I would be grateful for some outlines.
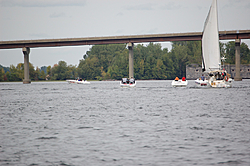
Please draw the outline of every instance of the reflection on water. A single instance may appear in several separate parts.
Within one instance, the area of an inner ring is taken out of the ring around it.
[[[224,89],[201,89],[195,88],[194,81],[189,81],[188,88],[171,88],[171,81],[137,81],[137,88],[119,88],[119,81],[107,82],[93,82],[89,85],[74,85],[61,82],[38,83],[32,82],[29,86],[21,83],[0,83],[0,107],[1,111],[0,118],[0,165],[124,165],[246,165],[250,165],[250,80],[245,80],[241,82],[233,82],[233,88]]]

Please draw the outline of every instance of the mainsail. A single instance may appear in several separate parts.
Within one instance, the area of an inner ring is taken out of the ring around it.
[[[203,59],[202,68],[205,72],[209,72],[211,71],[220,69],[221,62],[220,59],[219,37],[218,31],[217,4],[217,0],[213,0],[212,4],[209,11],[208,15],[205,22],[202,39],[202,53]]]

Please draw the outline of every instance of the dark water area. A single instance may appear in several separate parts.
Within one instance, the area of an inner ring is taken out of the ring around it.
[[[202,89],[196,88],[194,81],[189,81],[188,88],[172,88],[170,79],[166,81],[138,81],[135,88],[120,88],[119,81],[93,82],[89,85],[77,85],[64,82],[34,82],[30,84],[14,83],[0,83],[0,165],[16,165],[20,166],[33,165],[50,165],[93,166],[145,165],[149,166],[182,165],[250,165],[250,80],[235,81],[232,88],[212,89],[214,88]]]

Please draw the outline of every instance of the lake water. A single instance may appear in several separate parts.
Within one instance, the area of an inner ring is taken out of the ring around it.
[[[226,89],[196,89],[194,81],[189,81],[188,88],[172,88],[170,80],[164,81],[137,81],[137,88],[120,88],[118,81],[109,81],[93,82],[89,85],[77,85],[64,82],[34,82],[30,84],[14,83],[0,83],[0,165],[16,165],[20,166],[35,165],[56,165],[117,166],[122,165],[127,166],[142,165],[150,166],[155,165],[159,166],[171,165],[175,166],[180,165],[250,165],[250,80],[245,80],[238,82],[233,82],[233,87]]]

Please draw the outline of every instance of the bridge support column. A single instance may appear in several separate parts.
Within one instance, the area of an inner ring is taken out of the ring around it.
[[[29,57],[30,49],[29,47],[25,47],[21,49],[23,50],[22,51],[24,55],[24,77],[23,84],[27,84],[31,83],[31,80],[29,78]]]
[[[235,42],[235,64],[236,74],[234,80],[237,81],[242,81],[242,78],[240,74],[240,65],[241,67],[240,60],[240,41],[241,43],[240,39],[236,39]]]
[[[134,63],[133,52],[133,48],[134,44],[132,43],[128,43],[129,55],[129,78],[134,77]]]

